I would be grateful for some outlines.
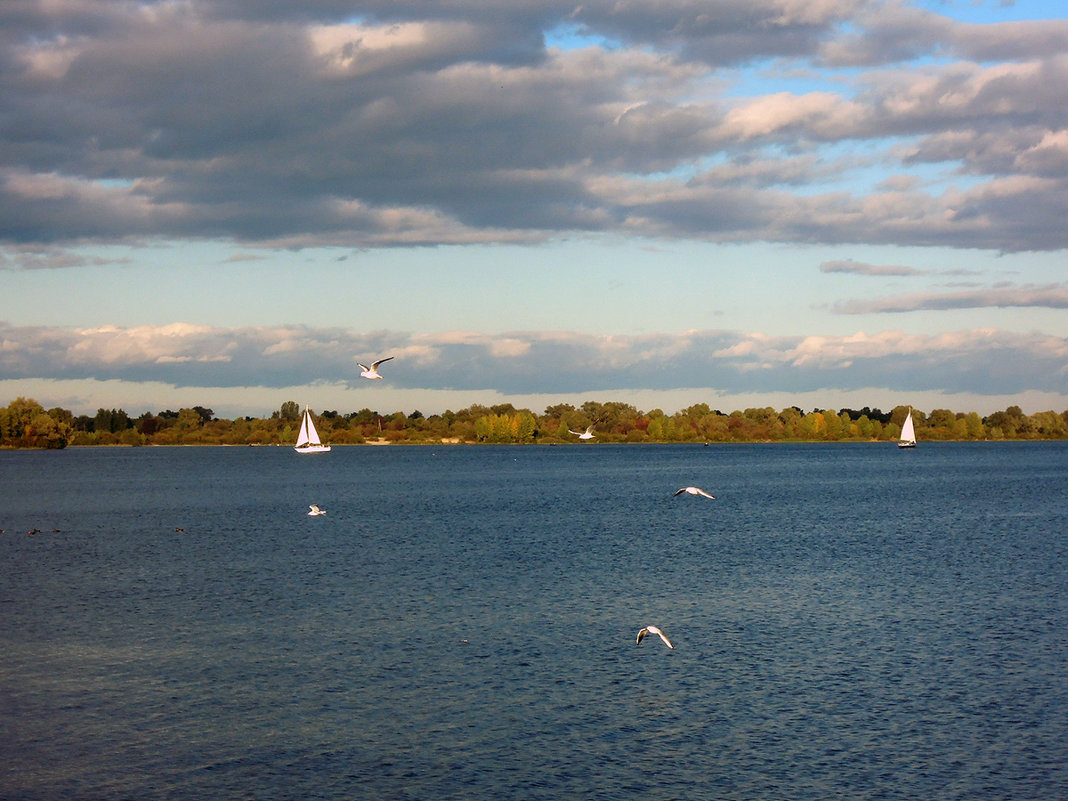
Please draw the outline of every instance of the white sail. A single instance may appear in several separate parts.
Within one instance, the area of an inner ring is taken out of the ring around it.
[[[322,445],[313,421],[311,417],[309,408],[306,407],[303,417],[301,426],[295,446],[295,450],[299,453],[327,452],[331,449],[329,445],[326,446]]]
[[[914,426],[910,408],[908,414],[902,427],[898,445],[903,448],[914,447],[916,444]]]
[[[321,443],[308,409],[306,409],[303,415],[302,423],[297,442],[297,446],[312,444],[317,445]]]

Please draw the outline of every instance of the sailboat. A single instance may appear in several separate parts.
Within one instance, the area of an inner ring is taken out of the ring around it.
[[[914,426],[910,407],[908,414],[902,426],[900,437],[898,444],[898,448],[914,448],[916,445]]]
[[[315,453],[328,452],[332,449],[329,445],[322,445],[319,436],[315,427],[308,406],[304,412],[301,426],[294,449],[298,453]]]

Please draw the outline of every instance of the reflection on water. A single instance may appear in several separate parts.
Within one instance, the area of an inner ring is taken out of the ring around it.
[[[0,552],[0,786],[10,799],[302,798],[1007,799],[1058,797],[1068,785],[1068,554],[1067,448],[1064,443],[927,444],[913,452],[873,445],[336,448],[324,457],[298,457],[284,448],[106,449],[1,453]],[[638,627],[661,625],[678,647],[633,643]],[[711,489],[717,501],[671,494],[688,483]],[[329,510],[325,517],[307,517],[309,502]]]

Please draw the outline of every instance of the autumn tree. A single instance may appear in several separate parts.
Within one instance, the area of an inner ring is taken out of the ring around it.
[[[47,411],[33,399],[18,397],[6,407],[0,410],[0,443],[20,447],[60,449],[66,447],[74,436],[73,415],[69,412],[58,408]]]

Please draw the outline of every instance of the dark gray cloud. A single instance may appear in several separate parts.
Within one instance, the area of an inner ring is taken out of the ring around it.
[[[896,388],[997,395],[1030,391],[1063,392],[1068,374],[1068,339],[1044,334],[1023,334],[985,329],[923,336],[892,331],[872,335],[772,337],[726,331],[698,331],[630,336],[518,332],[497,336],[469,333],[418,335],[386,331],[367,333],[299,326],[234,328],[174,324],[123,328],[111,326],[89,329],[0,326],[0,374],[6,379],[83,379],[163,382],[178,387],[288,387],[340,381],[362,386],[355,363],[390,356],[384,384],[392,388],[432,391],[492,390],[504,394],[545,394],[700,388],[729,393],[804,392],[830,388],[846,391],[894,384]]]
[[[1068,188],[1068,23],[1062,20],[987,26],[964,25],[901,3],[866,0],[706,0],[513,3],[508,0],[343,3],[222,0],[158,3],[25,0],[0,6],[0,244],[37,246],[198,238],[295,247],[328,244],[355,246],[540,241],[567,234],[608,232],[714,240],[938,245],[1020,251],[1068,246],[1063,216]],[[812,68],[861,65],[887,68],[860,75],[842,74],[842,91],[725,95],[726,68],[773,62]],[[936,193],[917,183],[905,190],[812,191],[840,171],[889,164],[956,171],[972,178],[966,191]],[[565,50],[546,46],[546,35],[562,27],[608,45]],[[867,141],[874,155],[844,159],[839,146]],[[931,55],[947,60],[939,66],[912,67],[904,61]]]
[[[861,5],[854,19],[855,24],[849,33],[826,40],[821,47],[820,56],[826,63],[841,66],[872,66],[904,62],[929,55],[978,61],[1012,61],[1061,56],[1068,45],[1068,20],[1060,19],[1022,21],[987,25],[955,23],[949,19],[926,9],[911,7],[902,1]]]

